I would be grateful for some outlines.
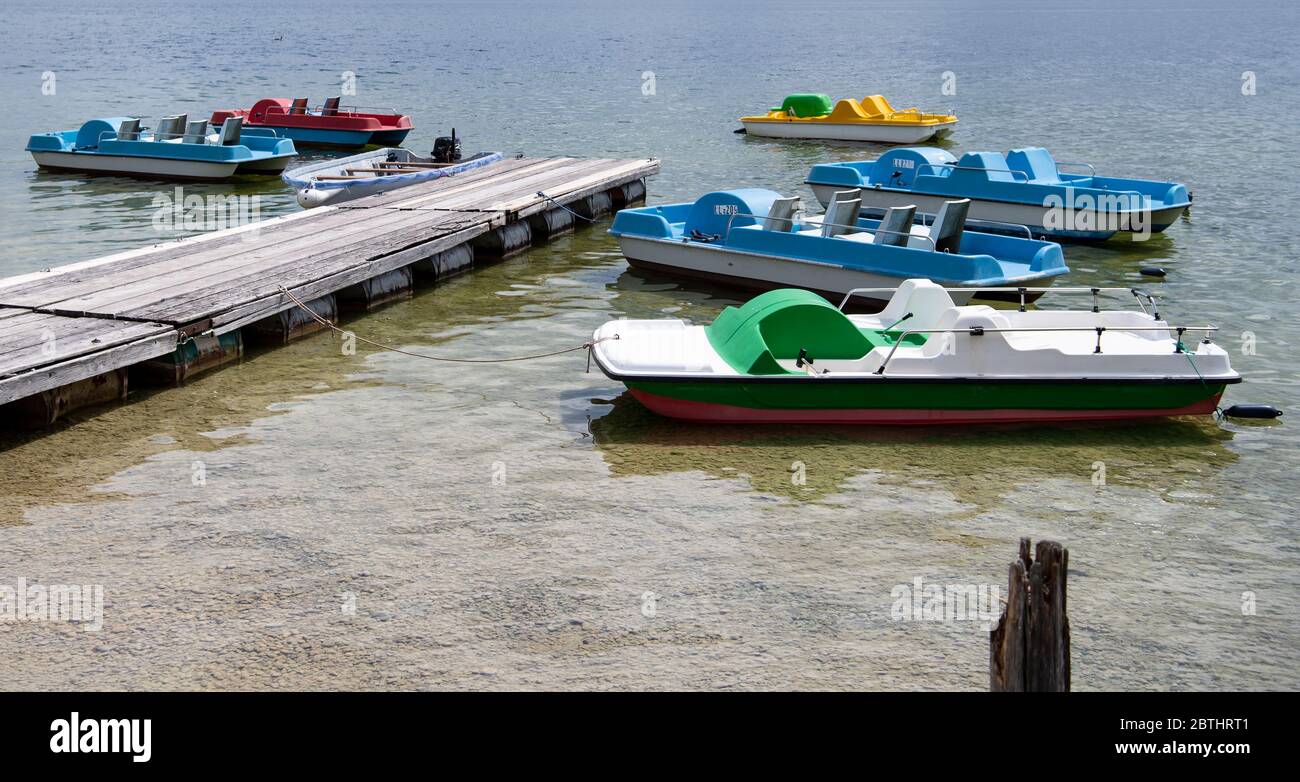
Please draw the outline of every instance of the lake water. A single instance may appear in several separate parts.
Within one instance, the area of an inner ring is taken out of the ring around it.
[[[25,661],[5,678],[8,688],[987,688],[987,642],[983,621],[895,621],[897,590],[921,584],[1004,586],[1019,536],[1054,539],[1069,547],[1074,689],[1297,689],[1300,679],[1300,595],[1294,424],[1184,420],[1132,425],[933,430],[697,427],[656,419],[575,353],[517,365],[446,365],[367,348],[345,357],[333,337],[319,335],[165,392],[134,394],[131,404],[74,415],[70,425],[0,440],[0,583],[102,584],[103,628],[95,633],[61,623],[0,623],[0,654]],[[417,125],[406,146],[423,153],[454,126],[469,150],[662,159],[649,202],[687,200],[721,186],[764,186],[813,199],[802,181],[812,163],[875,157],[880,147],[768,141],[733,134],[735,119],[804,89],[846,97],[881,92],[899,106],[954,110],[961,119],[951,150],[1038,145],[1111,174],[1186,181],[1196,196],[1191,215],[1151,241],[1066,247],[1070,285],[1145,286],[1161,293],[1171,319],[1214,322],[1246,381],[1224,400],[1296,407],[1295,127],[1300,126],[1300,13],[1294,3],[909,3],[631,4],[233,2],[227,25],[202,24],[186,4],[138,2],[128,15],[76,0],[17,12],[0,60],[0,275],[40,269],[158,241],[151,202],[171,185],[40,174],[22,148],[26,136],[106,115],[206,114],[268,96],[335,96],[345,72],[356,74],[358,104],[407,108]],[[629,272],[604,223],[351,322],[361,336],[426,352],[485,357],[540,352],[579,343],[611,316],[712,318],[735,294]],[[299,209],[276,181],[235,186],[269,216]],[[1138,276],[1144,264],[1167,268],[1163,282]],[[224,194],[232,188],[202,184],[186,192]]]

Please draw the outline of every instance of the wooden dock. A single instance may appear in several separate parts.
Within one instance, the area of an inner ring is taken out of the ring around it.
[[[278,335],[285,341],[309,330],[281,286],[331,318],[343,300],[369,308],[410,290],[414,278],[434,279],[512,254],[573,227],[573,212],[592,219],[645,196],[644,178],[658,172],[658,161],[518,157],[460,174],[382,194],[43,271],[0,280],[0,404],[6,418],[47,425],[72,407],[123,398],[141,366],[174,382],[242,356],[245,333]]]

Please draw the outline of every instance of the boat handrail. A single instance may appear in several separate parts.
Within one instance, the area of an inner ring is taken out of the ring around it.
[[[376,107],[352,105],[334,107],[334,115],[323,115],[324,106],[310,106],[305,108],[302,113],[294,112],[292,106],[267,106],[266,115],[299,116],[339,116],[360,113],[359,110],[364,109],[373,113],[383,113],[393,115],[401,115],[400,111],[392,107]]]
[[[879,228],[869,229],[856,224],[849,225],[819,221],[808,225],[830,226],[851,229],[859,233],[869,233],[874,236],[878,233],[884,233],[892,235],[921,239],[929,242],[932,252],[937,252],[936,244],[932,237],[922,234],[913,234],[909,232],[902,232]],[[724,238],[729,239],[733,221],[737,217],[751,217],[764,222],[769,217],[755,215],[750,213],[736,212],[729,217]],[[785,222],[790,222],[792,226],[798,222],[793,216],[789,218],[773,218]]]
[[[942,167],[951,168],[957,170],[965,170],[991,172],[1002,172],[1014,174],[1018,174],[1025,178],[1024,182],[1029,183],[1030,178],[1026,172],[1019,170],[979,167],[967,166],[945,163],[933,163],[927,162],[919,165],[918,169],[930,167]]]
[[[924,112],[916,107],[899,110],[893,110],[889,116],[890,119],[899,114],[916,114],[916,122],[920,123],[924,121]]]
[[[1101,343],[1102,335],[1106,330],[1128,332],[1167,331],[1177,331],[1175,353],[1186,352],[1182,342],[1182,335],[1188,331],[1204,331],[1208,342],[1210,333],[1218,331],[1218,327],[1211,325],[1185,326],[1165,325],[1163,326],[1103,326],[1081,327],[989,327],[977,326],[954,329],[911,329],[900,332],[889,352],[874,374],[883,376],[886,367],[899,347],[908,336],[915,334],[966,334],[972,336],[981,336],[988,333],[1041,332],[1078,332],[1082,331],[1095,332],[1097,336],[1096,346],[1092,354],[1102,354]]]
[[[1057,161],[1056,165],[1059,173],[1060,166],[1080,166],[1088,168],[1090,173],[1090,176],[1096,178],[1096,173],[1095,168],[1092,164],[1084,162]]]
[[[136,133],[136,141],[144,141],[147,135],[150,142],[160,142],[167,139],[181,139],[181,143],[198,143],[196,142],[185,142],[184,138],[192,134],[184,132],[166,133],[158,132],[148,127],[141,127]],[[117,132],[109,130],[101,132],[98,139],[99,144],[106,140],[119,140]],[[246,131],[259,131],[264,129],[254,127],[242,129]],[[279,134],[272,130],[268,130],[273,138],[280,138]],[[208,132],[207,137],[211,137],[219,134]],[[249,135],[258,135],[256,132]],[[241,131],[241,143],[243,135]]]
[[[1046,288],[1016,287],[945,287],[944,291],[958,291],[971,293],[990,292],[1014,292],[1020,294],[1019,311],[1026,311],[1026,296],[1029,292],[1084,293],[1090,293],[1093,297],[1092,313],[1100,312],[1099,297],[1100,293],[1110,293],[1127,292],[1134,296],[1144,314],[1159,320],[1158,303],[1154,295],[1138,288],[1110,287],[1058,287]],[[900,287],[872,287],[870,288],[855,288],[848,291],[838,307],[841,311],[855,294],[864,293],[897,292]],[[1152,311],[1148,313],[1144,300],[1152,305]]]
[[[971,227],[978,232],[980,227],[1022,231],[1026,234],[1026,238],[1032,240],[1033,236],[1031,229],[1026,225],[1008,222],[971,218],[966,218],[964,226]],[[921,218],[920,224],[926,227],[930,227],[937,216],[935,213],[918,213],[916,217]],[[887,208],[871,207],[862,211],[869,211],[873,216],[876,212],[880,212],[880,217],[871,216],[866,219],[873,219],[882,220],[885,212],[887,212]],[[923,220],[927,216],[931,218],[931,222],[927,223]],[[853,188],[860,192],[862,188]]]
[[[184,132],[178,132],[170,133],[153,131],[151,134],[151,140],[158,141],[173,138],[181,139],[191,134]],[[210,132],[206,136],[216,135],[214,133]]]
[[[968,218],[964,224],[968,226],[977,226],[994,227],[1010,229],[1018,229],[1024,231],[1027,239],[1033,240],[1033,235],[1031,229],[1026,225],[1014,223]]]

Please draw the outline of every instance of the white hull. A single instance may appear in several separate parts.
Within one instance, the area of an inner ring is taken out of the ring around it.
[[[887,124],[875,125],[859,123],[824,123],[768,121],[741,121],[748,135],[765,137],[833,140],[888,143],[895,144],[915,144],[949,132],[955,127],[956,121],[931,125],[901,125]]]
[[[483,153],[450,166],[400,174],[380,175],[373,173],[344,181],[318,178],[327,177],[354,176],[351,172],[361,169],[373,168],[384,162],[428,164],[432,161],[400,148],[384,148],[339,159],[320,162],[286,172],[281,178],[295,189],[298,203],[308,209],[326,204],[335,204],[385,192],[478,168],[502,159],[501,153]]]
[[[235,162],[216,162],[166,159],[50,151],[32,151],[35,162],[41,167],[97,173],[177,179],[221,179],[231,176],[239,164]]]
[[[273,175],[280,174],[284,169],[288,161],[292,156],[285,156],[281,157],[270,157],[257,160],[250,162],[243,162],[239,164],[238,173],[244,173],[246,172]]]
[[[623,253],[632,265],[679,273],[684,276],[755,290],[796,287],[835,296],[835,304],[850,290],[857,288],[896,288],[904,279],[848,269],[835,265],[785,259],[735,251],[709,245],[621,236],[618,240]],[[963,304],[970,300],[972,294],[950,289],[954,302]],[[875,296],[860,295],[854,298],[888,300],[892,293],[883,292]]]

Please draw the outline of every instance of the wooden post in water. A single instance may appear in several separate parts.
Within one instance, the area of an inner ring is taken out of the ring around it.
[[[990,636],[990,689],[994,692],[1068,692],[1070,688],[1070,637],[1066,598],[1068,550],[1053,541],[1040,541],[1031,560],[1029,538],[1021,538],[1018,559],[1010,564],[1006,611]]]

